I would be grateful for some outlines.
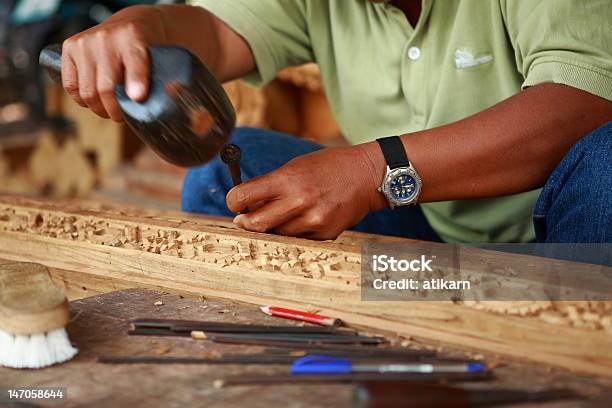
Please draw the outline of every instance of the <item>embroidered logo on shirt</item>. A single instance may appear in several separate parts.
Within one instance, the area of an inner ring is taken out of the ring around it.
[[[457,69],[464,69],[473,67],[487,63],[493,61],[493,56],[489,54],[483,54],[476,56],[472,53],[470,49],[466,48],[460,48],[455,51],[455,64]]]

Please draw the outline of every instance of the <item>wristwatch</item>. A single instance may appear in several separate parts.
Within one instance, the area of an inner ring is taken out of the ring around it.
[[[386,172],[382,184],[378,189],[379,192],[383,193],[389,202],[391,210],[395,207],[416,204],[422,187],[422,182],[420,177],[408,158],[401,140],[398,136],[393,136],[377,139],[387,163]]]

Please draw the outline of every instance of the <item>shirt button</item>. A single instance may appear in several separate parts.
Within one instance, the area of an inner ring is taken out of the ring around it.
[[[421,56],[421,49],[417,47],[410,47],[408,51],[408,57],[412,60],[414,61],[418,60]]]

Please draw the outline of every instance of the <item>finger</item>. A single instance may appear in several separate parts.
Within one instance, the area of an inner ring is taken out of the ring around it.
[[[296,237],[300,237],[320,240],[335,239],[343,230],[333,223],[328,222],[318,213],[312,212],[291,220],[275,228],[276,232],[281,235]]]
[[[300,214],[302,210],[297,206],[293,205],[284,199],[280,199],[269,202],[265,204],[255,211],[239,215],[234,218],[234,223],[240,227],[249,231],[260,232],[265,232],[271,230],[280,225],[288,222]]]
[[[81,98],[79,94],[78,77],[75,63],[74,62],[67,51],[63,51],[61,59],[61,71],[62,85],[65,90],[72,98],[76,103],[83,107],[88,107],[85,103]]]
[[[116,85],[121,79],[120,65],[118,59],[110,55],[108,55],[101,60],[98,66],[97,87],[101,102],[105,110],[113,121],[119,122],[123,120],[123,117],[116,98],[114,90]]]
[[[149,91],[150,74],[149,55],[147,49],[142,46],[127,47],[127,49],[122,55],[123,64],[125,69],[125,79],[126,93],[132,100],[140,102],[145,100]]]
[[[274,182],[276,178],[271,174],[256,177],[241,184],[231,189],[226,196],[226,203],[229,209],[234,212],[241,212],[248,208],[256,208],[257,204],[261,201],[265,202],[270,201],[278,197],[278,183]]]
[[[89,58],[86,56],[82,56],[76,61],[79,86],[79,94],[81,98],[85,103],[93,112],[102,117],[107,118],[109,117],[100,99],[97,91],[96,68],[96,64],[94,60]]]
[[[301,216],[281,225],[276,227],[274,231],[280,235],[288,236],[293,237],[301,237],[312,236],[316,233],[313,229],[309,227],[305,216]]]
[[[248,211],[255,211],[267,203],[264,201],[259,201],[254,204],[249,205],[248,207]]]

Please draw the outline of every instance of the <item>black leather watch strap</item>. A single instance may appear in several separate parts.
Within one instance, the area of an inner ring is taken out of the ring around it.
[[[382,151],[386,161],[390,169],[394,169],[400,167],[409,167],[410,163],[409,161],[402,142],[399,136],[391,136],[377,139]]]

